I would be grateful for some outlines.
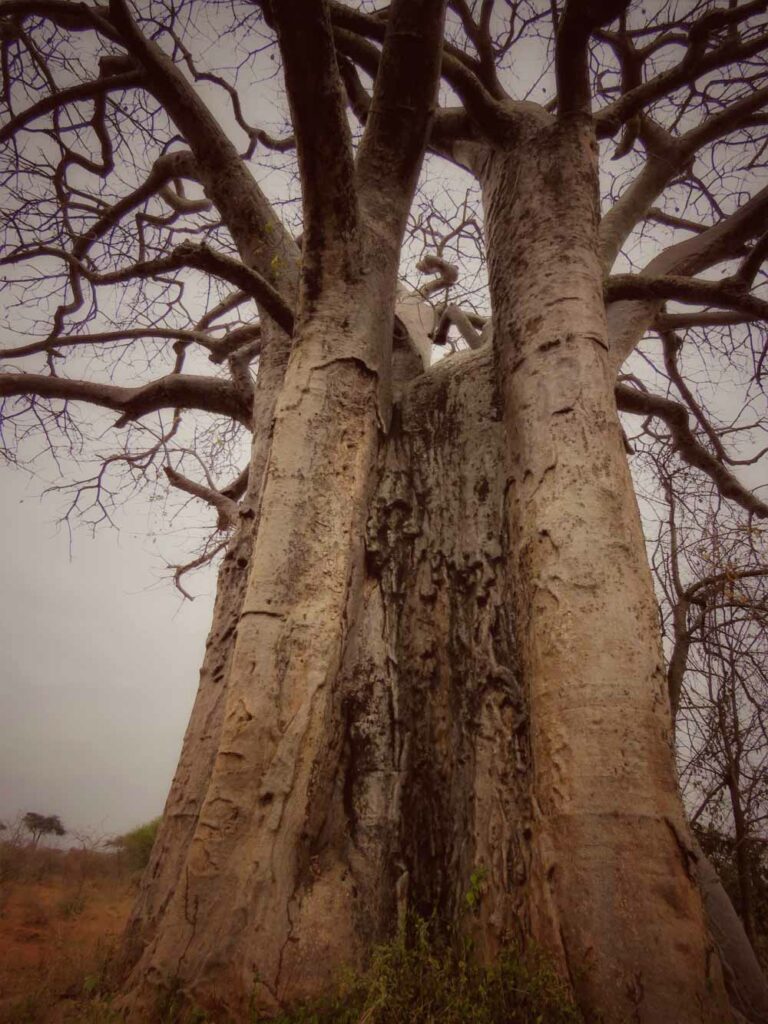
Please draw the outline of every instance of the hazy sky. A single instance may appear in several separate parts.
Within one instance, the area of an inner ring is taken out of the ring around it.
[[[193,602],[182,602],[169,581],[159,582],[163,566],[148,538],[146,509],[137,508],[124,530],[103,530],[94,539],[83,529],[74,532],[71,559],[68,533],[54,525],[58,507],[54,498],[41,503],[35,496],[43,486],[36,480],[29,487],[22,472],[4,468],[0,476],[0,631],[0,821],[26,810],[60,815],[66,827],[109,833],[124,831],[162,812],[194,695],[212,607],[213,575],[194,577],[194,593],[204,593]]]

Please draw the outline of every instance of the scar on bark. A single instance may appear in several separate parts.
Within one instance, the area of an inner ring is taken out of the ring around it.
[[[687,844],[674,823],[669,817],[665,816],[664,820],[674,838],[680,853],[683,866],[687,876],[692,883],[696,885],[696,877],[694,871],[695,866],[698,862],[698,858],[694,850]]]

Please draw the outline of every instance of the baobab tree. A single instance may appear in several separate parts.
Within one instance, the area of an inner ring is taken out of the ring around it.
[[[198,694],[159,834],[125,941],[125,1009],[141,1020],[164,985],[201,1007],[245,1019],[328,989],[409,911],[471,935],[477,955],[490,961],[506,944],[531,938],[551,952],[588,1019],[697,1022],[730,1020],[739,967],[714,950],[674,766],[670,706],[656,604],[617,407],[671,438],[679,456],[754,517],[768,508],[732,466],[761,428],[701,405],[683,375],[688,343],[704,330],[713,358],[738,351],[749,403],[757,403],[765,365],[759,330],[768,306],[761,296],[768,190],[759,188],[768,96],[766,3],[664,3],[651,8],[616,0],[511,3],[399,0],[382,9],[318,0],[214,4],[216,45],[193,23],[201,4],[3,0],[1,7],[9,207],[3,260],[14,295],[13,326],[39,335],[3,349],[7,428],[77,445],[80,409],[89,404],[116,412],[124,446],[74,492],[103,498],[108,473],[121,465],[132,482],[163,464],[171,486],[210,503],[228,536]],[[419,266],[439,277],[421,289],[397,287],[404,237],[425,151],[468,174],[480,189],[490,321],[462,305],[443,236]],[[250,122],[274,84],[263,68],[270,57],[288,102],[290,135]],[[664,347],[669,386],[658,389],[625,365],[650,333]],[[248,463],[227,480],[217,450],[236,427],[251,433]],[[459,330],[470,348],[432,366],[430,348]],[[485,878],[478,912],[467,922],[465,892],[478,867]],[[270,159],[286,171],[270,200]],[[299,186],[301,215],[279,204]]]

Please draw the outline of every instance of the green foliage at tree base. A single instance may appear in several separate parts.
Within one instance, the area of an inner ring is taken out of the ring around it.
[[[438,1024],[582,1024],[583,1018],[573,1003],[566,985],[543,954],[533,951],[505,950],[493,965],[480,965],[466,943],[451,944],[432,941],[426,922],[416,921],[407,940],[404,935],[374,951],[369,969],[361,977],[346,979],[334,998],[301,1006],[272,1020],[271,1024]],[[267,1024],[267,1019],[258,1017],[253,1024]]]

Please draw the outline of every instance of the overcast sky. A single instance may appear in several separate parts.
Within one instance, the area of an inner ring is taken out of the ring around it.
[[[60,815],[66,827],[104,833],[122,832],[161,813],[194,697],[212,607],[213,575],[194,577],[194,591],[204,595],[183,603],[169,581],[160,581],[163,566],[148,538],[146,509],[138,508],[120,532],[106,528],[93,539],[83,528],[74,532],[71,557],[68,532],[54,525],[59,506],[54,498],[41,503],[35,496],[43,487],[38,480],[28,485],[22,472],[0,468],[0,576],[0,821],[29,810]]]

